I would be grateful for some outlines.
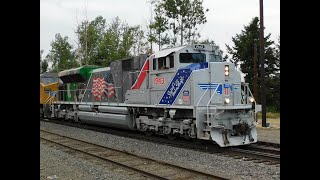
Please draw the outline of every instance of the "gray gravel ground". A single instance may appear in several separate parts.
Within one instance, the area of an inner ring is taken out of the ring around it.
[[[275,143],[280,143],[280,129],[268,128],[257,128],[258,136],[258,140],[263,141]]]
[[[45,141],[41,140],[40,143],[40,178],[44,180],[50,179],[77,180],[88,180],[117,179],[121,179],[125,180],[130,179],[146,179],[146,177],[127,170],[98,159],[94,159],[90,156],[75,152],[63,147],[54,145]]]
[[[125,150],[135,154],[170,163],[197,170],[203,171],[228,178],[235,179],[280,179],[280,169],[279,165],[268,165],[261,163],[256,163],[248,161],[244,161],[241,159],[235,159],[230,157],[226,157],[218,154],[211,154],[180,148],[172,147],[165,145],[157,144],[113,135],[70,127],[45,122],[41,122],[41,128],[65,135],[83,140],[93,142],[108,147],[120,150]],[[79,160],[75,159],[70,159],[63,157],[63,161],[68,164]],[[56,152],[53,150],[51,151],[47,149],[41,158],[46,158],[49,152]],[[56,159],[49,160],[58,162],[62,159],[57,155]],[[87,172],[80,169],[81,167],[74,172],[80,171],[84,174]],[[74,164],[73,168],[76,169],[77,165]],[[115,179],[121,179],[121,177],[115,177]],[[59,172],[59,167],[57,167],[57,172]],[[92,168],[96,170],[97,166]],[[88,179],[94,179],[93,177]]]

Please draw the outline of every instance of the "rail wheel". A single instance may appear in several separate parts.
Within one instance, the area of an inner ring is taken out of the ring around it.
[[[173,134],[169,134],[167,135],[168,139],[173,140],[175,140],[177,136]]]
[[[151,136],[155,133],[152,131],[148,131],[148,130],[144,132],[147,136]]]

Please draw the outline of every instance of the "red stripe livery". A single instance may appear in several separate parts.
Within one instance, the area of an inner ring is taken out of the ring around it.
[[[149,59],[147,59],[144,64],[141,71],[138,76],[137,80],[136,81],[132,86],[131,89],[140,89],[140,88],[142,84],[146,78],[147,74],[147,71],[149,71]]]

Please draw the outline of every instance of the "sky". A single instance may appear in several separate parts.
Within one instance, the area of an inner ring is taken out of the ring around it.
[[[70,44],[75,45],[76,37],[74,31],[78,21],[85,19],[85,13],[89,21],[100,15],[104,17],[109,22],[117,16],[123,21],[127,22],[130,25],[140,25],[145,27],[151,16],[150,4],[145,0],[40,0],[40,49],[44,49],[44,56],[50,51],[50,44],[54,39],[55,34],[59,33],[63,36],[68,36]],[[226,48],[225,44],[232,45],[232,37],[240,33],[244,29],[244,25],[248,25],[252,18],[259,15],[259,0],[204,0],[203,5],[210,10],[206,14],[207,24],[199,26],[202,39],[208,38],[215,41],[218,46],[226,53]],[[265,36],[271,32],[271,40],[277,41],[277,39],[280,34],[280,0],[264,0],[264,16]]]

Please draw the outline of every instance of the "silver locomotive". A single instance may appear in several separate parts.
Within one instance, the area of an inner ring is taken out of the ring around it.
[[[249,144],[257,142],[257,133],[255,123],[255,102],[247,83],[241,82],[241,74],[231,62],[223,62],[221,53],[212,45],[197,44],[199,45],[188,45],[165,49],[148,56],[144,55],[111,62],[110,67],[98,68],[90,71],[90,78],[75,78],[80,73],[73,70],[60,72],[59,76],[62,80],[69,79],[66,83],[67,89],[57,91],[52,98],[47,100],[51,117],[61,118],[93,124],[140,131],[150,134],[154,133],[166,135],[170,138],[180,136],[190,139],[210,140],[222,147]],[[68,89],[72,84],[76,84],[78,88]],[[66,98],[65,95],[73,97]]]

